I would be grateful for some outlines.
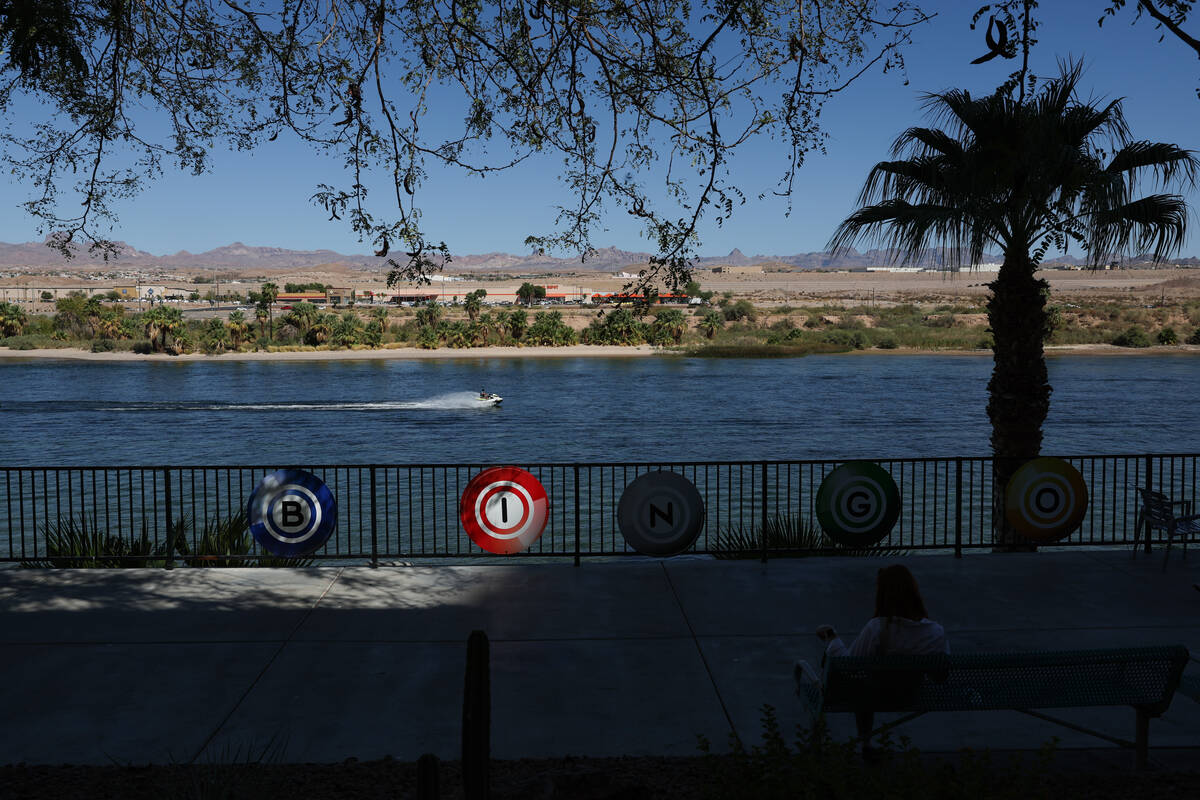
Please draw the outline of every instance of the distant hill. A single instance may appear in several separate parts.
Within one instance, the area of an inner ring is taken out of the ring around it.
[[[326,249],[306,251],[234,243],[200,253],[178,252],[170,255],[156,256],[120,242],[121,256],[107,263],[111,268],[134,267],[168,269],[280,270],[335,265],[380,272],[386,268],[386,259],[364,254],[345,254]],[[556,257],[544,255],[517,255],[499,252],[453,256],[452,268],[481,271],[531,272],[636,270],[649,262],[653,254],[607,247],[594,250],[582,257]],[[835,257],[826,252],[812,252],[787,255],[746,255],[736,248],[724,256],[703,256],[695,259],[695,265],[702,268],[716,266],[784,265],[799,269],[859,269],[899,264],[898,253],[893,250],[871,249],[861,253],[852,249]],[[81,248],[73,261],[66,261],[42,241],[16,244],[0,243],[0,267],[56,267],[64,270],[81,269],[93,270],[104,262]],[[937,251],[929,250],[909,266],[936,267],[941,263]],[[1069,255],[1045,258],[1045,264],[1080,265],[1084,261]],[[1200,258],[1175,258],[1169,263],[1200,268]],[[1150,263],[1148,255],[1129,260],[1132,266]],[[1003,258],[997,254],[986,254],[984,261],[999,262]]]

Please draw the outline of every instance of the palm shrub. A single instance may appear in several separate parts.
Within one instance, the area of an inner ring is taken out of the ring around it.
[[[655,344],[679,344],[687,327],[683,312],[677,309],[664,309],[657,313],[651,326],[652,338]]]
[[[0,336],[6,337],[15,336],[22,334],[27,323],[27,316],[21,307],[16,304],[1,302],[0,307]]]
[[[906,554],[904,549],[881,547],[846,547],[838,544],[828,537],[821,528],[802,516],[778,514],[767,519],[765,527],[766,546],[768,551],[783,551],[790,555],[801,557],[818,553],[843,556],[869,556],[888,557]],[[712,549],[715,557],[719,559],[742,559],[759,557],[763,549],[764,527],[761,523],[749,526],[738,523],[719,530],[716,541]]]
[[[647,341],[650,334],[646,324],[638,320],[630,309],[618,308],[601,316],[597,316],[584,331],[583,341],[587,344],[600,345],[638,345]]]
[[[722,330],[724,326],[724,318],[720,311],[714,310],[708,310],[703,315],[697,326],[699,330],[703,331],[707,339],[713,339],[717,331]]]
[[[1021,463],[1039,454],[1050,395],[1043,349],[1048,327],[1046,304],[1048,284],[1034,275],[1050,245],[1064,249],[1069,239],[1081,245],[1093,267],[1132,252],[1148,252],[1156,262],[1177,251],[1186,239],[1187,204],[1176,194],[1135,195],[1139,179],[1147,172],[1165,186],[1181,179],[1193,184],[1198,162],[1191,152],[1172,144],[1131,140],[1118,99],[1105,105],[1080,102],[1075,94],[1082,66],[1073,64],[1031,96],[1013,97],[1012,86],[981,98],[959,89],[925,96],[935,118],[947,121],[947,129],[913,127],[900,134],[892,148],[895,160],[880,162],[870,171],[859,199],[862,207],[841,223],[829,245],[839,253],[861,238],[874,238],[912,262],[932,247],[940,247],[951,268],[981,263],[986,246],[1000,246],[1004,257],[987,305],[994,357],[987,410],[992,426],[996,508],[1004,507],[1004,487]],[[1008,550],[1020,542],[1001,513],[996,516],[997,544]]]
[[[508,313],[507,320],[508,333],[514,341],[519,341],[524,335],[527,328],[528,321],[527,312],[522,309],[513,309]]]
[[[362,320],[352,311],[347,310],[340,315],[333,324],[330,336],[330,341],[334,346],[345,348],[359,343],[363,332]]]
[[[190,525],[184,518],[176,527],[177,532],[174,551],[186,565],[194,567],[258,567],[310,566],[315,560],[311,558],[284,558],[266,554],[255,556],[250,554],[255,544],[244,509],[226,516],[206,519],[195,540],[194,548],[189,545],[184,532]]]
[[[539,312],[535,315],[534,321],[525,334],[525,341],[533,345],[556,346],[566,346],[575,344],[577,340],[576,332],[564,322],[561,312],[557,311]]]
[[[82,514],[60,516],[40,526],[39,530],[45,546],[45,557],[20,561],[20,566],[28,568],[118,568],[163,566],[166,544],[158,545],[151,541],[144,522],[140,536],[127,538],[102,526],[95,516]],[[186,523],[181,520],[175,520],[168,534],[181,535]]]

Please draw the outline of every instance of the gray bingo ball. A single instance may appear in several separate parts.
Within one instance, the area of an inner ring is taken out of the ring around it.
[[[620,529],[627,543],[638,552],[654,556],[670,556],[688,549],[696,540],[704,524],[705,510],[703,499],[694,484],[684,476],[671,471],[653,471],[640,476],[627,486],[619,501],[617,518]]]

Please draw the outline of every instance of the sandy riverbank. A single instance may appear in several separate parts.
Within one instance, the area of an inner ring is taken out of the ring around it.
[[[403,359],[420,360],[455,359],[600,357],[639,357],[679,355],[679,351],[670,350],[644,345],[632,347],[621,346],[576,345],[564,347],[501,347],[497,346],[462,349],[443,349],[395,348],[372,350],[353,350],[227,353],[213,356],[198,353],[176,356],[161,354],[138,354],[130,352],[107,352],[99,353],[73,348],[20,350],[0,349],[0,361],[22,359],[54,359],[120,362],[140,361],[155,362],[212,361],[282,361],[385,360]],[[1155,346],[1144,348],[1128,348],[1105,344],[1076,344],[1045,347],[1046,355],[1111,355],[1115,356],[1158,355],[1200,355],[1200,345]],[[991,350],[922,350],[907,348],[852,350],[834,355],[942,355],[991,356]]]
[[[63,348],[23,350],[0,349],[0,360],[25,358],[100,361],[302,361],[404,359],[421,360],[444,359],[596,357],[644,357],[668,352],[645,345],[637,347],[588,345],[575,345],[563,347],[534,346],[528,347],[503,347],[495,346],[464,349],[444,349],[394,348],[371,350],[341,350],[319,351],[226,353],[218,355],[208,355],[197,353],[176,356],[164,354],[138,354],[130,352],[109,352],[95,353],[81,349]]]

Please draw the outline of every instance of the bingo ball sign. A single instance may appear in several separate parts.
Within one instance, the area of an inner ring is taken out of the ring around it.
[[[336,528],[336,500],[324,482],[311,473],[300,470],[279,470],[265,477],[254,490],[247,504],[247,516],[252,534],[259,545],[274,555],[282,557],[306,556],[324,545]]]
[[[696,540],[704,524],[705,510],[703,499],[694,484],[684,476],[671,471],[655,471],[641,475],[626,487],[619,501],[617,518],[620,529],[628,544],[640,553],[653,556],[670,556],[688,549]]]
[[[474,543],[488,552],[503,555],[517,553],[526,549],[540,537],[547,523],[549,506],[547,493],[541,483],[530,472],[514,467],[494,467],[482,471],[469,482],[460,499],[460,518],[462,525]]]
[[[1050,457],[1041,457],[1026,463],[1013,474],[1007,486],[1005,506],[1007,521],[1021,534],[1037,542],[1051,542],[1065,537],[1079,526],[1087,510],[1088,500],[1087,486],[1078,470],[1064,460]]]
[[[851,462],[834,469],[824,478],[817,493],[816,504],[817,517],[824,530],[837,544],[854,547],[874,546],[889,534],[900,514],[900,495],[895,481],[885,469],[872,462]]]

